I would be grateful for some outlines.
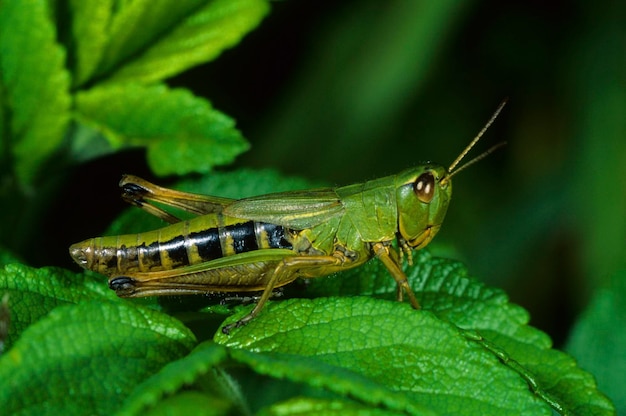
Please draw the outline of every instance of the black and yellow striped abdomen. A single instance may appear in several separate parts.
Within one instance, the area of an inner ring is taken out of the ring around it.
[[[150,272],[176,269],[205,262],[223,257],[255,250],[276,248],[291,249],[292,245],[288,231],[281,226],[272,224],[238,219],[217,214],[211,214],[184,221],[156,230],[137,234],[93,238],[74,245],[69,249],[72,256],[81,266],[108,276],[116,276],[141,272]]]

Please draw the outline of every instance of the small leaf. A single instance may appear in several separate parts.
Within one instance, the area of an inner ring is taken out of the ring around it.
[[[192,333],[179,322],[167,315],[119,300],[115,302],[97,301],[60,307],[54,310],[46,317],[28,328],[12,348],[0,357],[0,408],[7,414],[110,414],[119,407],[120,398],[125,396],[141,381],[155,373],[168,362],[186,355],[196,341]]]
[[[94,299],[116,299],[115,295],[107,289],[104,280],[100,281],[85,274],[78,274],[59,268],[45,268],[37,269],[19,264],[10,264],[0,270],[0,294],[9,293],[9,308],[11,312],[11,322],[7,345],[12,345],[26,328],[46,315],[52,310],[58,306]]]
[[[0,2],[0,82],[5,95],[4,100],[10,111],[11,119],[6,121],[10,128],[12,153],[15,173],[23,184],[30,185],[36,178],[42,165],[61,145],[70,115],[69,75],[64,67],[65,53],[61,46],[55,42],[56,35],[53,23],[50,19],[46,1],[36,0]]]
[[[417,404],[441,413],[457,413],[461,409],[477,414],[520,415],[550,414],[550,409],[530,392],[525,381],[476,343],[467,340],[457,328],[427,312],[411,310],[409,305],[363,297],[347,298],[321,298],[310,301],[294,300],[273,303],[261,313],[266,316],[234,331],[229,337],[218,332],[215,341],[242,351],[232,351],[233,358],[243,360],[262,373],[321,386],[338,394],[351,396],[371,405],[384,404],[388,409],[407,411]],[[346,369],[361,376],[383,389],[361,387],[345,374]],[[231,319],[241,319],[241,314]]]
[[[207,173],[213,166],[229,163],[240,153],[247,149],[248,145],[234,125],[233,120],[211,107],[206,100],[195,97],[184,89],[169,89],[161,85],[147,87],[138,85],[125,84],[124,86],[104,87],[78,93],[76,102],[79,120],[103,133],[113,148],[144,146],[148,148],[148,160],[154,172],[160,175],[177,174],[181,175],[192,172]]]
[[[117,69],[111,77],[112,82],[130,82],[150,83],[167,78],[199,64],[213,60],[225,49],[236,45],[245,34],[256,27],[269,10],[268,2],[261,0],[217,0],[209,2],[201,1],[169,1],[156,3],[152,1],[136,1],[126,6],[115,16],[112,27],[112,37],[104,64],[103,69],[114,68],[121,62],[119,58],[136,57]]]

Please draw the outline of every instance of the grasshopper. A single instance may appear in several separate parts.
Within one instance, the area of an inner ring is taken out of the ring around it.
[[[299,277],[312,278],[324,276],[358,266],[375,257],[383,263],[397,284],[397,300],[402,301],[405,294],[414,310],[421,307],[401,267],[403,256],[411,264],[411,250],[424,248],[439,231],[449,204],[452,188],[451,178],[465,168],[483,158],[504,143],[500,143],[454,170],[493,122],[507,101],[503,101],[480,132],[448,168],[432,163],[425,163],[395,175],[343,187],[277,193],[238,200],[183,192],[160,187],[135,176],[125,175],[120,182],[123,199],[172,224],[161,229],[132,235],[97,237],[72,245],[69,250],[74,261],[84,268],[109,276],[109,287],[121,297],[133,297],[234,292],[262,292],[256,305],[249,314],[234,324],[223,327],[222,331],[227,334],[232,328],[244,325],[257,316],[276,288],[287,284]],[[153,202],[184,210],[198,216],[183,221],[157,206]]]

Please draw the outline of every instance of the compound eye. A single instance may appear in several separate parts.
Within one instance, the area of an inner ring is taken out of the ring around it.
[[[434,196],[435,190],[435,179],[432,173],[426,172],[419,176],[414,183],[414,191],[419,200],[424,203],[430,203]]]

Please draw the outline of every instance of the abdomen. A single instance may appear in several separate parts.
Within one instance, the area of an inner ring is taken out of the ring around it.
[[[70,254],[78,264],[87,269],[109,276],[123,275],[135,272],[145,272],[169,270],[205,262],[227,256],[260,249],[276,248],[293,249],[288,230],[278,225],[260,222],[242,220],[215,214],[211,214],[184,221],[153,231],[129,235],[97,237],[70,246]]]

